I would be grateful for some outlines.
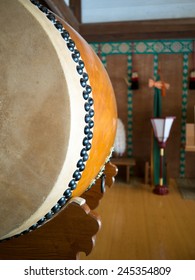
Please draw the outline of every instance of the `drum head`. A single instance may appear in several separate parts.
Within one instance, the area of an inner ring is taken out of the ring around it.
[[[76,66],[71,56],[70,50],[66,47],[61,35],[58,31],[42,12],[29,1],[1,0],[0,7],[0,114],[0,188],[1,192],[0,199],[0,237],[8,237],[18,233],[33,225],[53,207],[66,190],[74,172],[82,149],[82,140],[84,136],[84,119],[85,115],[84,106],[85,101],[82,96],[82,88],[79,75],[76,71]]]
[[[0,0],[0,7],[0,129],[0,210],[0,241],[32,231],[54,217],[66,204],[72,196],[79,196],[93,185],[97,179],[102,175],[105,164],[110,158],[115,138],[117,118],[116,105],[113,88],[103,65],[93,50],[83,38],[67,24],[35,0]]]

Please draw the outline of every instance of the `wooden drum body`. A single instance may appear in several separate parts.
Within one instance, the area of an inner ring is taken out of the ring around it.
[[[51,219],[67,202],[72,196],[80,196],[88,187],[92,186],[96,179],[100,174],[111,154],[116,131],[117,112],[114,94],[109,78],[101,62],[92,49],[78,33],[35,0],[1,0],[0,5],[0,110],[0,210],[0,240],[8,239],[33,230]]]

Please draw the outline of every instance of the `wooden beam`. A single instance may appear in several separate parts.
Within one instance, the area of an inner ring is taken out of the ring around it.
[[[173,19],[156,20],[138,21],[111,22],[105,23],[97,23],[81,24],[81,0],[70,0],[70,7],[66,5],[65,0],[42,0],[48,7],[50,9],[69,24],[85,38],[89,42],[98,42],[119,41],[132,40],[163,39],[180,39],[195,38],[195,18]]]
[[[193,38],[195,35],[195,18],[188,19],[177,19],[140,21],[108,22],[110,23],[101,23],[81,24],[79,31],[82,36],[89,42],[113,41],[128,40],[135,39],[133,40],[148,39],[168,39],[189,38]]]
[[[71,9],[67,5],[64,0],[44,0],[44,1],[52,12],[53,12],[68,23],[69,24],[77,31],[79,31],[79,28],[80,24],[76,17],[74,15]]]
[[[79,23],[81,23],[81,0],[70,0],[69,2],[69,6],[77,20],[78,20]]]

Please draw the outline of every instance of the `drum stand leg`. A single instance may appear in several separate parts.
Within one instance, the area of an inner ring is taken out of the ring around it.
[[[99,178],[91,189],[85,192],[82,197],[72,198],[63,210],[56,215],[57,216],[41,227],[25,235],[0,243],[0,260],[31,260],[35,259],[44,260],[58,260],[62,259],[71,260],[78,259],[79,255],[79,252],[85,252],[87,256],[92,250],[95,243],[95,236],[99,230],[101,225],[101,221],[99,215],[93,211],[99,204],[99,200],[103,197],[104,191],[104,184],[110,187],[114,181],[114,177],[117,173],[117,168],[110,163],[107,163],[104,174],[104,178]]]

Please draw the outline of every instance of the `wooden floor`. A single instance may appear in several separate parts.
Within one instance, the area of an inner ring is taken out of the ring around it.
[[[170,193],[165,196],[156,195],[152,193],[152,187],[141,183],[134,179],[131,179],[131,184],[129,185],[123,182],[115,182],[111,189],[107,189],[99,207],[96,209],[102,220],[102,226],[96,237],[96,243],[94,248],[90,255],[86,256],[82,253],[79,255],[81,260],[165,260],[195,260],[195,200],[184,200],[180,194],[174,180],[172,179],[169,187]]]

